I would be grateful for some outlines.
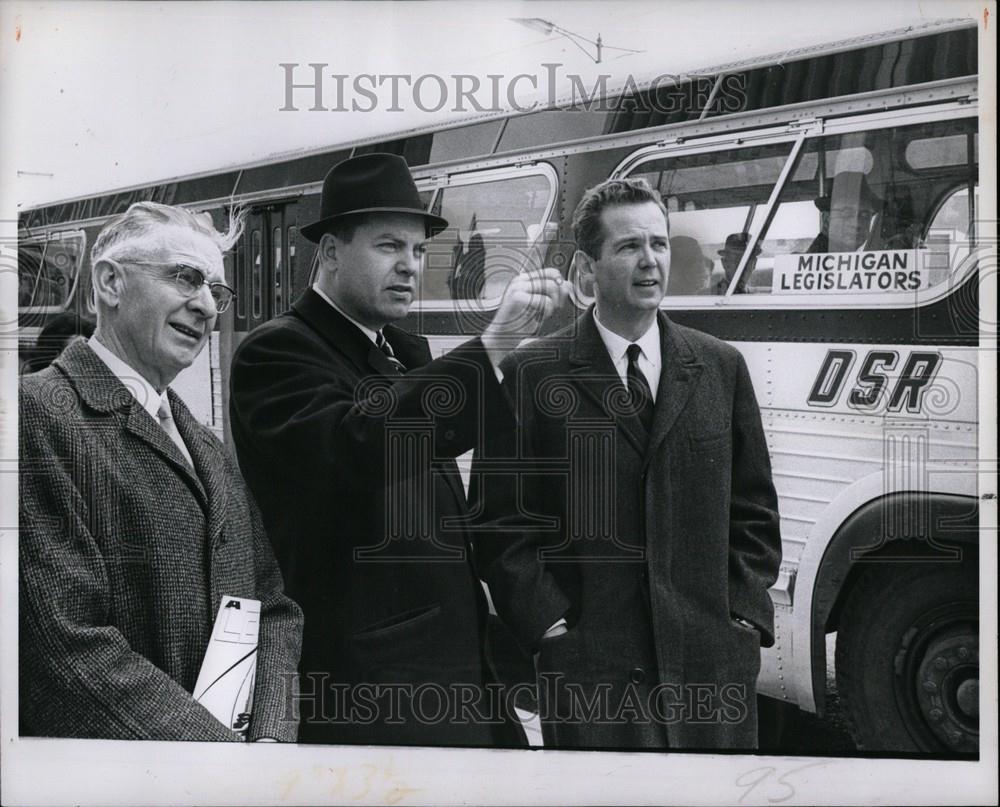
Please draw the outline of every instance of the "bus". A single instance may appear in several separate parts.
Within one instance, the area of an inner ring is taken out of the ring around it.
[[[560,327],[589,305],[592,295],[575,271],[570,217],[584,190],[609,177],[644,177],[661,195],[668,212],[673,258],[664,307],[675,321],[725,339],[744,353],[759,401],[780,502],[783,561],[771,593],[776,615],[776,644],[763,652],[759,693],[809,712],[824,714],[831,663],[854,741],[865,751],[956,755],[978,754],[979,552],[978,504],[979,262],[995,248],[994,232],[979,232],[977,27],[970,21],[949,21],[810,47],[591,96],[571,96],[544,110],[492,113],[201,174],[33,207],[19,215],[19,334],[26,355],[49,317],[92,310],[88,249],[104,222],[136,201],[151,200],[209,212],[221,228],[234,205],[247,209],[246,229],[226,263],[227,282],[238,292],[235,303],[218,321],[208,349],[173,384],[200,420],[228,440],[228,367],[235,348],[257,326],[284,311],[310,283],[316,255],[298,228],[318,218],[322,177],[339,160],[373,151],[402,155],[410,165],[427,209],[452,223],[431,242],[419,297],[403,326],[426,336],[439,354],[482,330],[511,276],[529,266],[555,266],[573,283],[572,303],[552,327]],[[836,633],[835,658],[827,659],[827,638]]]

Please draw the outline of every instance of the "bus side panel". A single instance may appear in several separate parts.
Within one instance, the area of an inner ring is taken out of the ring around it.
[[[813,665],[825,671],[825,647],[813,647],[812,598],[820,560],[839,526],[862,504],[893,492],[964,492],[975,496],[978,366],[974,348],[929,348],[919,345],[771,342],[736,342],[747,361],[761,409],[779,500],[783,548],[782,573],[771,592],[783,637],[764,655],[760,683],[762,692],[794,701],[811,710],[822,704],[822,691],[814,691]],[[886,525],[885,541],[933,539],[933,525],[908,522],[904,531],[902,523]],[[867,407],[858,402],[878,384],[882,389]],[[815,678],[821,685],[825,678],[817,672]],[[880,356],[877,368],[869,357]]]

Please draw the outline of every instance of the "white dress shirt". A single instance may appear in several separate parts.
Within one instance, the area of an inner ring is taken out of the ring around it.
[[[654,403],[656,400],[662,364],[661,347],[658,322],[655,318],[649,329],[635,341],[641,350],[637,363],[640,370],[646,378]],[[594,315],[595,323],[615,368],[624,385],[627,386],[627,370],[628,366],[627,349],[633,343],[605,327],[599,320],[595,309]]]
[[[195,466],[188,450],[174,424],[167,428],[159,415],[161,407],[165,407],[172,421],[173,415],[166,389],[161,394],[136,370],[101,343],[97,338],[92,336],[88,341],[88,345],[145,410],[165,431],[178,448],[190,466]]]

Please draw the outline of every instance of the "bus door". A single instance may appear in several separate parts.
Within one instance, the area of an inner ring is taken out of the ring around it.
[[[293,198],[255,203],[247,211],[243,232],[233,251],[226,258],[226,276],[236,291],[236,298],[229,311],[220,316],[218,362],[219,394],[215,396],[224,426],[224,437],[228,444],[231,438],[228,419],[229,373],[232,357],[244,337],[257,326],[286,311],[307,286],[309,271],[307,242],[299,232],[299,204]]]
[[[297,205],[288,199],[254,205],[248,211],[244,231],[236,249],[234,269],[237,297],[234,306],[234,322],[236,334],[245,333],[288,309],[295,296],[302,291],[304,283],[300,263],[302,240],[298,230]]]

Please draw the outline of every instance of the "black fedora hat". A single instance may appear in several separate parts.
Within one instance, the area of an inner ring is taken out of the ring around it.
[[[729,254],[737,254],[742,255],[748,245],[750,236],[748,232],[738,232],[727,236],[723,249],[716,251],[721,256],[725,256]],[[754,253],[755,255],[761,252],[761,246],[759,241],[755,246]]]
[[[300,231],[308,240],[318,243],[324,233],[328,232],[331,223],[346,216],[368,213],[407,213],[424,217],[429,235],[447,228],[448,223],[444,218],[427,213],[421,202],[417,189],[405,160],[400,156],[382,153],[373,153],[351,158],[339,163],[330,170],[324,180],[321,199],[321,211],[319,220],[302,227]]]

